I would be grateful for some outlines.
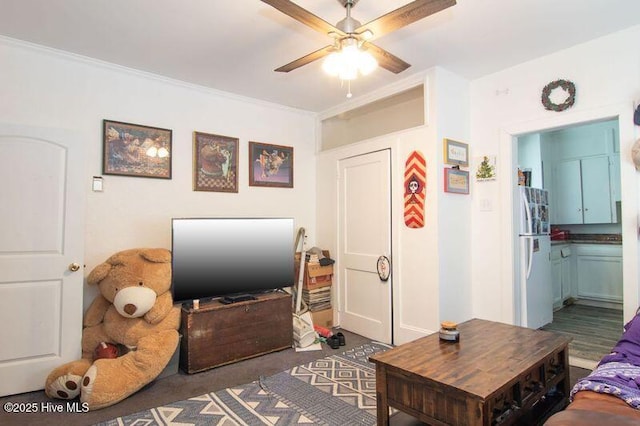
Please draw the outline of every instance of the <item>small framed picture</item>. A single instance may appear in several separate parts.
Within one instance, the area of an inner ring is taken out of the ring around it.
[[[230,137],[204,133],[200,132],[194,132],[193,141],[193,191],[229,192],[238,193],[238,155],[239,139]]]
[[[469,194],[469,172],[461,170],[454,168],[444,168],[444,188],[445,192],[454,193],[465,194]]]
[[[466,167],[469,165],[469,153],[468,144],[444,138],[444,163],[447,164],[456,165]]]
[[[293,188],[293,178],[294,156],[293,147],[269,144],[257,142],[249,142],[249,186],[255,186],[272,187]]]
[[[475,175],[478,182],[483,182],[496,180],[496,156],[484,156],[475,159],[475,163],[477,164],[476,173]]]
[[[171,179],[172,147],[172,130],[114,121],[103,120],[103,175],[115,175]]]

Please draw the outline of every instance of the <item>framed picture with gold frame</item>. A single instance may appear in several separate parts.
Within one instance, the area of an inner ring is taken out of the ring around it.
[[[460,142],[445,138],[444,141],[444,163],[454,165],[465,167],[469,166],[469,149],[468,144]]]
[[[199,132],[193,132],[193,191],[227,192],[238,193],[238,153],[239,139],[231,137]]]
[[[469,194],[469,172],[467,171],[460,170],[457,168],[444,168],[444,192],[463,194]]]

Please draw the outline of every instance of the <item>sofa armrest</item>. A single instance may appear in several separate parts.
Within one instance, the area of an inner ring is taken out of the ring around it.
[[[624,401],[612,395],[605,394],[588,391],[579,391],[574,395],[574,399],[565,410],[555,414],[548,419],[544,426],[584,425],[586,426],[595,425],[614,424],[618,426],[631,425],[636,425],[640,424],[640,410],[637,410],[630,406]]]

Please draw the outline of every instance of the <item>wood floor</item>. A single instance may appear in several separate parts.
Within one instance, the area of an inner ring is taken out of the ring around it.
[[[554,313],[553,322],[543,327],[542,329],[558,332],[573,338],[569,346],[569,356],[598,362],[605,355],[609,353],[621,336],[623,331],[623,314],[620,310],[576,304],[572,304],[564,307]]]

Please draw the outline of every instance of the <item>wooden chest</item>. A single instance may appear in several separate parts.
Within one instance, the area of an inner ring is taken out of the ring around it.
[[[180,355],[180,366],[186,373],[193,373],[271,352],[292,347],[292,299],[290,294],[279,292],[275,292],[257,296],[257,299],[229,304],[224,304],[217,300],[200,305],[200,309],[194,309],[190,306],[183,306],[181,313],[181,331],[182,337]]]

